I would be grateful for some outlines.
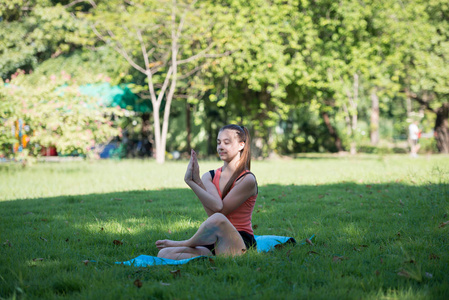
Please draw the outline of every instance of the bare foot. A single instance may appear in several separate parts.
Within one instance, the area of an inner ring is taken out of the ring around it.
[[[161,249],[171,247],[180,247],[185,246],[184,242],[182,241],[163,240],[162,240],[159,240],[155,243],[157,248],[161,250]]]

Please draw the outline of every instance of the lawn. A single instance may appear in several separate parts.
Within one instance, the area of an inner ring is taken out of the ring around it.
[[[258,179],[260,190],[253,217],[256,235],[282,235],[294,237],[298,244],[262,254],[251,251],[238,258],[219,257],[194,261],[182,266],[164,266],[141,268],[119,265],[114,262],[128,260],[141,254],[156,255],[155,241],[162,238],[185,239],[191,236],[206,216],[194,194],[184,185],[183,178],[187,162],[168,162],[161,166],[152,161],[135,160],[56,163],[39,163],[23,169],[20,165],[0,164],[0,298],[5,299],[61,298],[102,299],[212,299],[445,299],[449,298],[449,156],[424,156],[414,159],[404,156],[367,156],[345,157],[312,155],[291,159],[263,161],[253,161],[253,171]],[[220,166],[218,161],[200,162],[201,172]],[[314,234],[313,245],[300,243]]]

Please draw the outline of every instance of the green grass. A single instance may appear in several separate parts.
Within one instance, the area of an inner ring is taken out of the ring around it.
[[[6,299],[60,298],[105,299],[199,299],[209,298],[220,299],[445,299],[449,298],[449,225],[440,228],[441,223],[449,220],[449,156],[435,156],[412,159],[406,156],[362,156],[354,157],[311,156],[287,160],[253,162],[253,171],[258,179],[260,190],[253,217],[257,235],[271,234],[292,236],[300,243],[315,233],[314,245],[288,246],[263,255],[251,251],[242,257],[195,261],[185,265],[140,268],[115,265],[115,261],[125,261],[141,254],[156,255],[155,240],[163,238],[182,239],[190,237],[205,218],[201,205],[182,181],[187,162],[169,162],[161,166],[152,161],[110,161],[37,164],[24,169],[18,165],[0,164],[0,297]],[[203,172],[219,166],[219,161],[199,162]],[[142,284],[140,289],[134,283],[137,278]],[[113,245],[114,240],[122,241],[123,245]],[[178,269],[180,277],[171,273]]]

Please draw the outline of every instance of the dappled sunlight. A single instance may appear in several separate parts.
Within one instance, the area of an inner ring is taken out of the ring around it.
[[[61,263],[61,261],[59,260],[51,260],[46,258],[42,258],[38,257],[39,258],[28,259],[30,260],[25,261],[25,265],[32,268],[36,267],[41,268],[45,267],[46,268],[51,268],[58,267]]]
[[[351,223],[346,225],[344,224],[340,225],[342,229],[340,233],[340,234],[344,232],[344,235],[339,236],[343,238],[349,243],[353,244],[360,243],[364,238],[367,234],[368,230],[368,228],[362,228],[358,225],[354,223]],[[338,235],[339,233],[335,233]]]

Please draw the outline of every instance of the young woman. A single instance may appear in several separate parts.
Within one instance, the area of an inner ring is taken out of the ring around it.
[[[251,219],[258,192],[257,182],[255,176],[249,172],[251,159],[250,150],[250,135],[246,128],[236,125],[226,125],[219,130],[217,141],[217,151],[223,163],[222,167],[214,171],[207,172],[200,179],[199,172],[199,167],[195,151],[191,151],[191,158],[187,168],[184,180],[197,196],[209,217],[199,228],[197,232],[189,239],[183,241],[161,240],[156,241],[156,246],[159,250],[158,257],[180,260],[201,255],[227,255],[236,256],[245,253],[248,248],[256,246],[252,228]]]

